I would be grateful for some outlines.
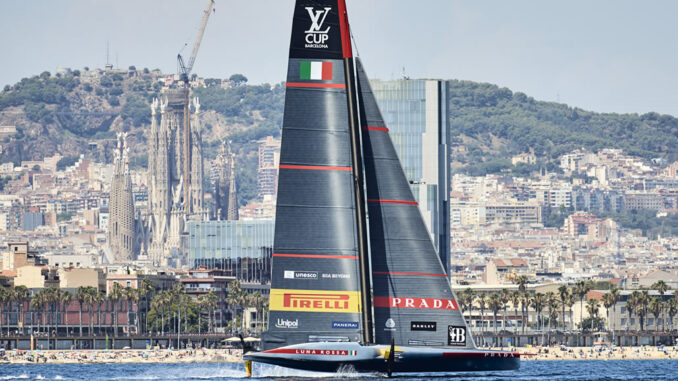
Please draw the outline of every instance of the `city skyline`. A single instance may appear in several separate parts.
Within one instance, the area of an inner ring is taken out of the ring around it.
[[[678,85],[678,77],[670,75],[678,56],[665,47],[676,45],[678,37],[668,29],[678,5],[657,1],[643,3],[602,1],[592,3],[536,4],[525,1],[507,3],[499,2],[431,1],[421,4],[377,0],[368,2],[349,1],[351,24],[370,76],[386,80],[400,77],[402,69],[412,78],[458,79],[492,83],[525,93],[539,100],[564,102],[572,106],[599,112],[642,113],[653,111],[678,115],[678,103],[671,89]],[[0,37],[0,48],[10,57],[0,78],[0,85],[13,84],[23,78],[61,67],[103,67],[106,62],[106,45],[110,47],[109,62],[118,67],[131,66],[157,68],[169,73],[176,71],[176,53],[188,54],[206,2],[172,2],[152,3],[77,1],[65,3],[38,1],[30,3],[2,3],[0,21],[4,27]],[[227,77],[234,73],[243,73],[254,83],[283,81],[286,68],[285,60],[290,25],[285,15],[291,15],[293,1],[265,1],[232,4],[218,1],[208,26],[194,72],[203,77]]]

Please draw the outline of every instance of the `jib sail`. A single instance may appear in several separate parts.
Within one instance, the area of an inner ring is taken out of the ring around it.
[[[375,343],[388,344],[394,339],[396,345],[450,346],[472,348],[474,344],[448,280],[431,240],[392,143],[386,126],[379,110],[361,62],[357,58],[356,63],[358,81],[359,103],[363,148],[370,237],[374,311]]]

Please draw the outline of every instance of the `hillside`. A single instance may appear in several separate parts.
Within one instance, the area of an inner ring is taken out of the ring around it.
[[[53,75],[47,72],[30,78],[25,78],[13,86],[7,86],[0,94],[0,126],[16,126],[17,135],[3,139],[0,161],[18,164],[23,160],[38,160],[56,153],[64,155],[83,155],[96,161],[111,162],[115,132],[127,131],[131,150],[131,165],[140,169],[146,166],[147,156],[144,150],[150,119],[150,101],[161,94],[163,86],[171,81],[171,77],[158,71],[131,67],[127,70],[75,70]],[[257,147],[255,141],[268,135],[279,136],[284,94],[282,85],[246,85],[247,78],[240,76],[232,76],[239,80],[230,82],[231,87],[221,88],[221,79],[205,79],[194,90],[194,94],[200,98],[202,109],[201,117],[205,158],[214,158],[221,141],[227,138],[233,140],[239,166],[237,179],[242,203],[256,196],[256,183]]]
[[[452,142],[452,165],[455,171],[478,175],[486,173],[509,172],[520,175],[543,167],[557,171],[557,156],[582,146],[592,150],[608,147],[621,148],[630,153],[647,158],[661,157],[670,162],[678,160],[678,119],[668,115],[649,114],[606,114],[591,112],[557,103],[538,101],[524,94],[489,84],[453,80],[449,83],[449,111]],[[95,160],[110,162],[113,139],[116,131],[127,131],[132,152],[132,166],[145,167],[147,159],[144,149],[150,116],[149,103],[172,78],[158,71],[131,67],[127,70],[104,71],[100,70],[64,71],[55,75],[46,72],[6,87],[0,94],[0,126],[17,126],[17,135],[3,139],[0,162],[35,160],[57,153],[66,155],[83,154]],[[199,80],[193,91],[200,98],[202,109],[203,138],[206,158],[213,158],[221,140],[227,138],[233,140],[239,165],[237,176],[241,203],[255,197],[257,156],[256,141],[268,135],[279,136],[284,100],[284,87],[280,85],[247,85],[244,76],[234,75],[228,86],[223,86],[220,79]],[[511,155],[526,152],[531,147],[538,158],[538,164],[513,167],[510,162]]]
[[[448,94],[451,135],[453,139],[453,166],[459,171],[475,174],[498,171],[504,169],[524,171],[532,168],[511,168],[510,157],[532,148],[541,162],[532,167],[545,166],[552,170],[556,169],[555,160],[562,154],[584,147],[594,151],[604,148],[620,148],[631,154],[649,159],[660,157],[670,162],[678,160],[678,119],[672,116],[649,113],[641,115],[635,114],[596,113],[558,103],[538,101],[524,94],[490,84],[450,80]]]

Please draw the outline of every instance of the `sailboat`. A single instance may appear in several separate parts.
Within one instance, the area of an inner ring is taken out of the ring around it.
[[[519,368],[520,353],[506,351],[478,350],[475,345],[414,198],[372,91],[361,60],[353,55],[345,0],[297,0],[295,4],[288,67],[282,135],[270,298],[269,329],[262,337],[260,352],[246,352],[243,358],[250,372],[252,361],[299,369],[332,372],[347,365],[359,372],[420,372],[510,370]]]

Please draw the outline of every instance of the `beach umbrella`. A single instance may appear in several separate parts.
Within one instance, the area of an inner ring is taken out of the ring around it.
[[[261,340],[258,338],[252,337],[248,337],[243,340],[246,342],[258,342]]]
[[[236,337],[232,337],[222,340],[222,342],[239,342],[240,340],[240,338]]]

